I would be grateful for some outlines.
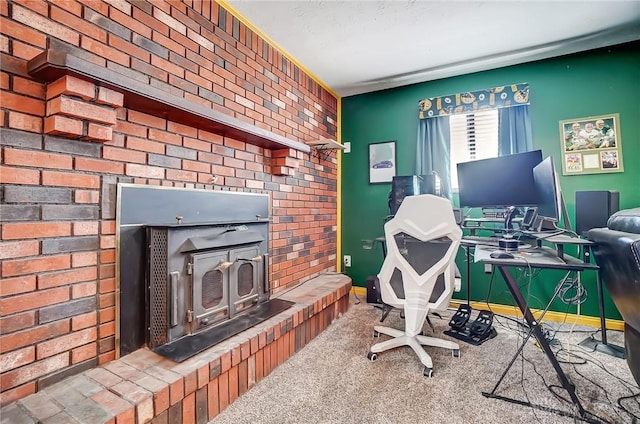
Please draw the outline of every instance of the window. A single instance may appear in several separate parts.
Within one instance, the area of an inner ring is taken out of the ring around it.
[[[452,190],[458,190],[457,165],[458,163],[481,159],[492,158],[498,156],[498,110],[494,109],[475,113],[455,115],[450,116],[451,147],[450,170]]]

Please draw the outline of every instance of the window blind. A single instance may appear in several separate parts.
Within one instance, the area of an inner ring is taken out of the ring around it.
[[[450,160],[451,167],[450,169],[452,186],[453,190],[458,188],[457,167],[458,163],[482,159],[497,157],[498,153],[498,110],[494,109],[475,113],[455,115],[451,115],[449,118],[451,137]]]

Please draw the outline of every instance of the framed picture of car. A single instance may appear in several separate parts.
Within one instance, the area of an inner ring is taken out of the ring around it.
[[[396,163],[397,159],[396,150],[396,141],[387,141],[383,142],[378,142],[369,144],[369,184],[390,183],[396,174]]]

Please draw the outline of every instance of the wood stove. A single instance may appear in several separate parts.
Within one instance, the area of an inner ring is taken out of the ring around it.
[[[175,341],[185,336],[199,333],[230,319],[268,299],[268,289],[266,281],[268,258],[266,242],[268,234],[267,221],[245,224],[217,225],[172,225],[147,227],[148,254],[149,322],[149,347],[154,348]]]
[[[173,360],[180,362],[290,307],[292,303],[278,299],[270,299],[268,242],[269,232],[268,199],[266,195],[212,192],[201,190],[155,190],[132,185],[122,186],[120,198],[128,203],[120,217],[134,222],[144,217],[148,222],[138,225],[121,226],[122,244],[120,259],[120,276],[124,284],[121,304],[126,305],[129,300],[127,294],[139,294],[144,300],[144,335],[135,338],[144,337],[144,343],[156,352]],[[143,272],[136,271],[136,253],[143,259]],[[136,286],[136,281],[142,280],[143,290],[130,290]],[[132,314],[128,308],[120,314],[121,320]],[[137,249],[139,237],[144,240],[142,249]],[[170,212],[179,213],[168,220]],[[121,328],[126,329],[127,322],[121,322]],[[163,208],[152,208],[161,204]]]

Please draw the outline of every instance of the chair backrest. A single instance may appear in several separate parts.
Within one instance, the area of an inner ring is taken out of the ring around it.
[[[387,304],[405,309],[405,316],[410,309],[416,316],[414,325],[420,328],[429,310],[440,310],[447,307],[455,286],[455,258],[463,231],[456,223],[451,202],[448,199],[432,195],[418,195],[405,198],[393,219],[389,220],[384,227],[387,252],[383,265],[378,275],[382,300]]]

